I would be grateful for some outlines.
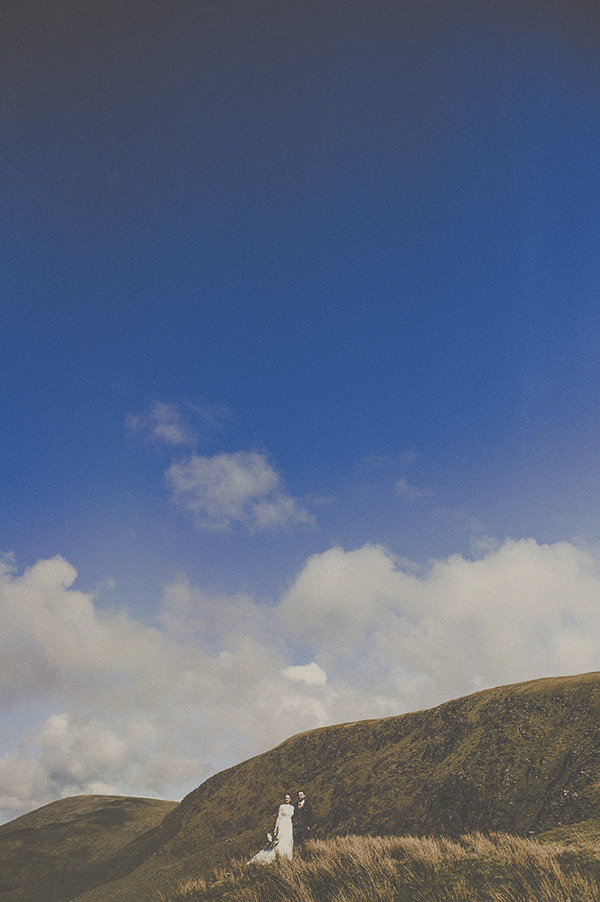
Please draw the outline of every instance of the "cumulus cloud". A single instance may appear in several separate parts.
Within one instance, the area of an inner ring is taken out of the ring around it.
[[[302,682],[311,685],[324,685],[327,680],[327,673],[314,661],[309,664],[305,665],[287,666],[282,672],[287,678],[293,681]]]
[[[195,436],[191,428],[177,406],[157,401],[148,415],[139,415],[129,414],[126,420],[126,424],[129,430],[142,433],[145,437],[153,441],[173,447],[182,446],[189,446],[195,444]]]
[[[313,523],[313,518],[302,506],[285,492],[280,477],[263,455],[257,452],[235,452],[206,457],[194,454],[182,461],[173,463],[167,472],[166,479],[175,501],[180,507],[193,513],[200,528],[215,529],[227,529],[237,524],[254,530],[278,528],[300,523]]]
[[[285,489],[280,476],[264,455],[255,451],[222,452],[211,456],[202,456],[194,451],[187,456],[174,460],[164,476],[176,506],[193,514],[197,528],[212,530],[226,530],[236,525],[253,531],[282,529],[299,524],[314,524],[314,518],[299,501],[293,498]],[[149,441],[182,452],[186,447],[188,451],[197,444],[197,436],[190,424],[190,420],[202,421],[202,432],[213,431],[221,426],[228,413],[223,409],[186,404],[184,415],[178,406],[157,401],[148,415],[128,415],[126,425],[130,431],[139,433]]]
[[[0,806],[10,818],[61,796],[98,791],[177,798],[212,773],[272,746],[288,736],[323,724],[392,714],[424,707],[482,688],[544,676],[596,670],[600,659],[600,623],[597,617],[600,571],[597,555],[567,542],[543,546],[530,539],[483,545],[476,559],[453,555],[422,568],[398,558],[383,546],[367,545],[351,550],[335,547],[309,557],[277,604],[261,605],[248,596],[211,593],[181,578],[165,587],[161,617],[152,626],[123,612],[102,610],[94,596],[76,588],[76,570],[61,557],[41,561],[20,574],[9,558],[0,563],[0,690],[5,703],[0,760]]]
[[[337,547],[309,559],[282,601],[280,609],[291,635],[296,636],[325,668],[332,683],[341,675],[347,688],[376,690],[382,696],[396,698],[399,708],[419,706],[493,685],[542,676],[595,669],[600,659],[600,626],[596,613],[600,576],[595,556],[570,544],[540,545],[533,540],[507,541],[473,561],[458,555],[432,562],[424,572],[397,561],[385,548],[368,545],[350,552]]]
[[[0,691],[5,702],[3,748],[0,754],[0,807],[9,818],[63,796],[99,792],[116,792],[177,798],[214,772],[298,731],[323,722],[328,713],[307,684],[285,681],[280,672],[290,661],[269,609],[243,597],[214,596],[181,580],[166,587],[163,614],[158,628],[119,612],[100,610],[93,595],[74,588],[76,570],[60,556],[39,562],[20,574],[10,560],[0,565]],[[11,748],[16,723],[28,724],[19,741]]]
[[[2,597],[0,650],[4,666],[0,669],[0,687],[6,700],[18,702],[31,693],[36,694],[42,684],[48,692],[60,694],[71,687],[75,679],[80,694],[97,691],[99,676],[119,682],[147,669],[151,673],[151,662],[161,657],[165,641],[160,633],[128,618],[122,613],[108,615],[96,612],[93,596],[71,588],[76,578],[76,570],[61,557],[40,561],[21,576],[15,576],[10,565],[0,566],[0,590]]]
[[[17,812],[66,794],[97,791],[98,786],[144,787],[149,794],[156,794],[198,769],[197,755],[191,760],[184,749],[191,738],[181,732],[179,687],[188,668],[201,667],[197,654],[180,646],[158,630],[128,617],[124,612],[105,613],[96,609],[94,596],[72,588],[77,571],[61,557],[40,561],[20,576],[9,563],[0,567],[0,689],[6,707],[35,723],[17,748],[0,759],[0,807]],[[40,722],[40,711],[54,712]]]

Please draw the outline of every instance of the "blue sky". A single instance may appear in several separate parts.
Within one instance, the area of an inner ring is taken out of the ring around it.
[[[8,704],[0,732],[0,805],[10,817],[60,795],[99,790],[178,797],[217,769],[320,723],[397,713],[500,682],[597,668],[600,645],[594,637],[598,542],[600,103],[598,20],[593,4],[431,3],[124,2],[41,4],[14,3],[2,41],[0,405],[2,463],[0,549],[7,556],[3,600]],[[532,654],[511,635],[499,638],[514,598],[530,615],[522,630],[540,651]],[[165,660],[164,682],[143,693],[153,648]],[[496,630],[497,661],[490,650],[486,617]],[[165,732],[165,708],[181,710]],[[450,642],[459,662],[440,653]]]

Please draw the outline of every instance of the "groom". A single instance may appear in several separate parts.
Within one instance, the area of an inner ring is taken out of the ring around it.
[[[298,801],[294,804],[293,829],[294,847],[301,846],[310,836],[313,825],[313,811],[310,802],[306,799],[304,791],[300,790],[298,793]]]

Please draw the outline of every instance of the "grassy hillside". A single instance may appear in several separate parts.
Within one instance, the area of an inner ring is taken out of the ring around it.
[[[82,893],[80,902],[145,902],[183,879],[258,850],[285,790],[304,788],[316,807],[319,839],[351,834],[396,835],[444,834],[453,838],[472,831],[504,831],[525,836],[600,818],[600,673],[576,677],[543,680],[481,692],[426,711],[389,718],[328,727],[293,737],[276,748],[210,778],[168,814],[160,826],[113,855],[113,882]],[[1,893],[0,902],[14,902]]]
[[[442,837],[343,837],[311,843],[300,856],[268,866],[246,867],[243,862],[233,862],[225,869],[218,869],[206,879],[202,876],[185,880],[173,891],[159,895],[160,902],[319,902],[576,902],[600,902],[600,843],[576,836],[553,842],[542,842],[498,833],[487,835],[476,833],[453,839]]]
[[[99,882],[103,882],[121,872],[126,860],[123,850],[141,837],[148,835],[177,803],[156,800],[102,796],[84,796],[55,802],[0,827],[0,899],[4,902],[55,902],[63,902]]]

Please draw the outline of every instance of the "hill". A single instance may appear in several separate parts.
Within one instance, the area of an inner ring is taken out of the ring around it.
[[[326,727],[292,737],[278,747],[212,777],[166,814],[161,824],[113,853],[111,883],[79,888],[79,902],[142,902],[156,898],[156,891],[235,857],[242,857],[259,848],[285,790],[303,788],[314,804],[318,817],[318,837],[332,837],[347,834],[399,835],[409,833],[458,835],[472,831],[505,831],[525,836],[600,818],[600,674],[547,679],[484,691],[428,710],[389,718]],[[9,896],[0,892],[0,902],[30,901],[42,896]],[[0,829],[0,867],[4,859],[3,831],[12,824]],[[70,853],[66,842],[63,848],[65,867],[69,867]],[[62,902],[72,897],[55,897]]]
[[[70,899],[87,888],[103,883],[131,869],[132,860],[122,851],[138,838],[151,836],[151,832],[177,804],[160,800],[103,796],[83,796],[54,802],[0,827],[0,899],[4,902],[18,902],[38,900],[42,902]]]

